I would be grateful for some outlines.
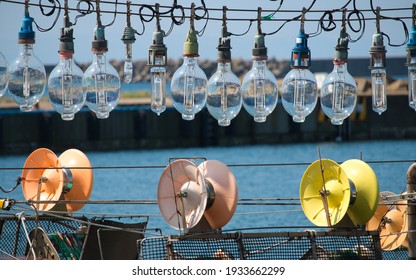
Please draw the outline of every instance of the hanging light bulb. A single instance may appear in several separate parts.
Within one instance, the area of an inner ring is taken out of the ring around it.
[[[73,33],[72,23],[69,20],[67,0],[65,2],[64,26],[61,30],[60,45],[59,53],[60,57],[59,63],[51,72],[48,81],[48,90],[50,102],[55,111],[61,114],[62,120],[71,120],[74,118],[74,114],[81,110],[85,102],[86,96],[83,81],[83,72],[75,63],[73,57],[74,52]]]
[[[344,8],[343,13],[342,28],[338,40],[333,62],[334,68],[332,72],[324,79],[321,90],[321,107],[324,113],[331,119],[331,123],[335,125],[341,125],[346,118],[352,113],[356,105],[357,95],[356,83],[352,76],[348,72],[347,68],[348,56],[348,36],[345,25],[345,17],[346,11]]]
[[[132,81],[133,75],[132,49],[132,45],[135,41],[135,30],[131,27],[130,14],[131,13],[130,6],[131,1],[127,0],[127,11],[126,15],[127,19],[126,27],[124,29],[123,35],[121,40],[122,40],[126,47],[125,52],[124,74],[124,82],[129,83]]]
[[[193,2],[191,6],[190,27],[184,45],[183,55],[184,59],[182,66],[176,70],[172,78],[171,85],[171,99],[175,109],[181,113],[184,120],[194,120],[195,114],[202,110],[205,105],[207,97],[207,78],[204,72],[199,66],[197,62],[198,50],[197,33],[194,27],[194,21],[195,5]]]
[[[407,52],[406,61],[406,65],[408,68],[408,93],[409,105],[412,109],[416,110],[416,4],[413,4],[412,25],[406,50]]]
[[[241,91],[243,99],[243,105],[247,112],[253,116],[255,122],[265,122],[267,117],[276,107],[278,99],[278,85],[276,79],[271,71],[267,68],[266,63],[268,57],[267,54],[267,49],[265,46],[265,38],[261,31],[261,8],[258,8],[258,27],[257,34],[254,39],[255,45],[252,52],[253,66],[249,72],[244,77],[241,88]]]
[[[226,8],[224,5],[223,10],[223,17],[222,36],[219,40],[217,61],[218,65],[216,73],[209,79],[208,84],[207,106],[208,110],[213,117],[218,120],[218,124],[221,126],[226,126],[230,125],[231,120],[237,116],[242,106],[242,100],[240,88],[241,84],[239,78],[231,71],[231,48],[229,35],[226,24]]]
[[[296,46],[293,48],[291,58],[290,65],[292,69],[285,77],[282,84],[282,103],[285,109],[292,117],[294,122],[304,122],[306,117],[313,111],[316,105],[318,96],[317,85],[315,77],[309,69],[311,61],[310,57],[311,55],[310,51],[307,45],[307,41],[308,35],[305,34],[304,29],[304,22],[305,8],[302,14],[301,27],[297,38],[296,39]]]
[[[377,28],[376,32],[373,36],[372,40],[372,44],[370,50],[370,64],[369,69],[371,70],[372,90],[372,109],[381,115],[387,108],[387,99],[386,70],[386,51],[383,42],[383,35],[380,31],[379,21],[380,19],[380,7],[377,7],[377,15],[376,24]]]
[[[33,18],[30,17],[28,9],[28,0],[25,3],[25,12],[21,29],[19,33],[19,38],[18,42],[21,46],[20,52],[18,56],[8,69],[8,77],[9,81],[8,85],[8,89],[14,101],[20,106],[20,110],[25,112],[32,111],[33,105],[39,102],[45,91],[46,85],[46,74],[45,67],[33,52],[33,45],[35,42],[35,33],[32,28]]]
[[[3,54],[0,51],[0,97],[2,97],[5,93],[7,89],[8,85],[8,64]]]
[[[163,42],[163,39],[165,35],[164,31],[162,31],[160,27],[159,10],[159,4],[156,4],[156,30],[153,34],[153,40],[152,44],[149,48],[148,62],[147,64],[151,67],[150,71],[151,75],[151,110],[158,115],[165,111],[166,107],[166,70],[165,68],[167,64],[167,49]]]
[[[111,111],[117,106],[120,96],[120,78],[117,71],[115,69],[111,64],[107,62],[106,53],[108,51],[107,44],[107,40],[105,40],[105,28],[102,26],[100,16],[99,1],[97,0],[96,10],[97,12],[97,24],[94,30],[94,39],[92,43],[93,61],[91,65],[86,70],[84,74],[84,81],[86,88],[86,103],[89,108],[96,113],[97,118],[102,119],[108,118]]]

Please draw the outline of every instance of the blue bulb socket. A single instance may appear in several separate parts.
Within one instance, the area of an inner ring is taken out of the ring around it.
[[[32,45],[35,41],[35,33],[33,30],[32,24],[34,19],[27,14],[26,13],[24,17],[22,20],[22,25],[20,30],[18,34],[19,42],[19,44],[23,44],[32,43]]]
[[[105,38],[105,27],[101,25],[97,25],[94,30],[94,38],[92,42],[92,51],[95,52],[107,52],[108,50],[108,46],[107,41]]]
[[[416,57],[416,30],[414,25],[413,25],[409,34],[409,38],[408,43],[406,47],[407,54],[406,61],[406,66],[416,66],[416,63],[413,63],[411,62],[413,58],[413,62],[414,61]]]
[[[409,34],[409,38],[407,46],[408,48],[411,47],[416,47],[416,31],[415,26],[412,26],[411,30]]]
[[[296,39],[296,44],[294,48],[293,47],[291,55],[290,66],[293,68],[309,68],[311,64],[311,53],[309,48],[307,44],[308,35],[304,33],[306,32],[302,29],[301,28]]]

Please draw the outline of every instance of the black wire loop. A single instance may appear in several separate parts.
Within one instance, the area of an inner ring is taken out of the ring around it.
[[[284,0],[269,0],[276,2],[276,9],[262,11],[267,14],[260,19],[264,22],[283,22],[272,31],[264,32],[264,35],[273,35],[279,33],[289,22],[300,21],[308,13],[312,13],[316,16],[309,16],[305,23],[316,22],[316,28],[314,32],[307,35],[314,38],[323,32],[330,32],[336,29],[340,20],[339,16],[343,9],[347,9],[346,26],[353,36],[349,36],[349,41],[354,43],[360,40],[364,35],[367,21],[375,21],[368,13],[378,16],[372,0],[368,0],[370,8],[360,9],[358,5],[362,3],[357,0],[347,0],[340,8],[324,10],[313,9],[318,0],[312,0],[304,12],[300,10],[283,10],[285,4],[289,2]],[[186,19],[190,17],[190,7],[185,7],[179,4],[177,0],[173,0],[171,5],[160,6],[160,10],[156,12],[155,5],[131,2],[136,12],[131,13],[132,17],[136,16],[139,20],[134,22],[140,26],[140,32],[135,28],[137,35],[145,34],[147,24],[155,20],[156,16],[167,19],[170,26],[164,37],[169,36],[175,27],[184,24]],[[379,20],[396,22],[401,26],[400,33],[404,34],[404,39],[399,43],[391,41],[391,34],[380,31],[387,38],[388,46],[397,47],[405,45],[409,39],[409,32],[404,19],[411,19],[413,26],[416,20],[415,3],[412,7],[380,9]],[[27,7],[38,7],[41,15],[48,18],[53,17],[50,27],[39,26],[38,21],[34,21],[37,29],[42,32],[51,31],[55,26],[63,9],[61,0],[39,0],[35,2],[26,0],[1,0],[0,4],[5,3],[21,4]],[[211,17],[210,11],[217,12],[222,10],[218,8],[208,8],[204,0],[200,0],[195,8],[194,15],[195,21],[203,22],[202,26],[197,32],[198,36],[203,36],[209,22],[223,19]],[[70,2],[73,6],[68,9],[77,12],[73,23],[74,27],[80,18],[90,15],[96,11],[97,0],[75,0]],[[127,1],[116,1],[101,0],[97,3],[105,4],[106,9],[99,11],[103,14],[109,14],[113,16],[108,24],[102,25],[105,27],[112,26],[115,22],[118,14],[126,13],[123,8],[121,12],[117,7],[127,5]],[[229,32],[230,36],[245,36],[251,29],[253,22],[257,20],[255,16],[248,18],[233,18],[228,15],[227,22],[233,21],[244,22],[248,24],[244,31],[238,32]],[[412,10],[408,17],[395,17],[387,16],[386,12]],[[258,10],[227,9],[231,12],[249,12],[253,14]],[[289,14],[294,12],[295,16],[288,18],[279,18],[279,13]]]
[[[79,14],[75,16],[75,17],[73,25],[76,25],[78,19],[90,14],[94,12],[94,7],[92,3],[88,0],[79,0],[76,6],[76,12]],[[86,5],[83,5],[84,4]]]
[[[388,45],[394,47],[398,47],[403,46],[408,43],[409,37],[409,32],[407,27],[405,23],[401,18],[397,17],[392,17],[381,15],[381,10],[379,15],[377,15],[377,9],[375,9],[373,4],[373,0],[370,0],[370,5],[371,9],[374,14],[374,15],[379,16],[380,20],[382,19],[391,20],[398,22],[402,24],[403,32],[405,34],[405,38],[403,42],[398,44],[396,44],[392,43],[390,38],[389,35],[383,32],[381,32],[388,40]]]
[[[359,41],[362,37],[364,35],[365,29],[365,20],[364,16],[361,11],[354,9],[354,10],[348,13],[347,18],[346,18],[349,29],[354,33],[359,33],[358,38],[356,39],[352,39],[350,35],[349,37],[349,41],[353,43]],[[358,28],[354,28],[353,24],[354,22],[358,22]],[[354,20],[353,22],[352,17],[356,16],[356,20]]]
[[[61,8],[61,4],[59,0],[48,0],[48,1],[51,5],[47,5],[42,4],[42,0],[39,0],[39,8],[43,16],[49,17],[56,13],[56,16],[52,24],[49,28],[44,28],[38,25],[36,21],[34,21],[34,23],[37,29],[41,32],[46,32],[51,30],[56,24],[56,23],[60,16],[62,7]],[[46,8],[50,8],[49,12],[46,12]]]

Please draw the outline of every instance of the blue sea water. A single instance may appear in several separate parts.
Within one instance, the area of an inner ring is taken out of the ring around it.
[[[139,82],[141,83],[122,83],[121,86],[121,91],[124,92],[139,91],[143,91],[150,90],[151,87],[150,83],[145,83]]]
[[[302,176],[309,164],[319,158],[318,150],[322,158],[328,158],[340,163],[349,159],[361,157],[370,164],[378,178],[380,191],[403,192],[406,187],[406,173],[412,161],[416,160],[416,140],[396,140],[392,141],[334,142],[270,145],[170,149],[152,150],[125,150],[106,152],[85,152],[89,158],[93,167],[94,180],[91,201],[112,200],[156,200],[159,179],[165,167],[175,158],[191,158],[198,157],[219,160],[230,166],[237,182],[239,199],[258,198],[299,198],[299,187]],[[294,227],[310,227],[314,225],[304,216],[300,205],[244,205],[240,202],[232,219],[223,229],[232,230],[239,228],[280,227],[285,226]],[[174,234],[179,232],[170,228],[160,215],[157,204],[146,205],[132,204],[87,204],[76,214],[106,213],[110,215],[123,214],[141,214],[150,216],[148,228],[160,228],[165,234]],[[0,184],[5,190],[14,185],[17,177],[21,175],[20,168],[24,165],[27,155],[8,155],[0,157]],[[2,194],[1,197],[8,197],[24,201],[21,186],[9,194]],[[282,163],[289,163],[289,165],[279,165]],[[299,201],[288,201],[291,203]]]
[[[135,83],[122,83],[121,86],[121,93],[131,92],[138,91],[148,91],[150,94],[151,88],[151,83],[149,82],[137,82]],[[170,82],[167,82],[166,86],[166,90],[169,95],[170,93]]]

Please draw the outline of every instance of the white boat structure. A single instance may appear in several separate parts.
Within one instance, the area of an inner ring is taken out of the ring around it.
[[[232,219],[237,205],[240,201],[236,179],[227,165],[219,161],[200,158],[179,158],[169,159],[169,163],[161,174],[157,188],[157,202],[162,216],[168,225],[179,231],[176,235],[148,234],[147,227],[150,216],[136,214],[121,216],[96,215],[92,217],[76,214],[87,203],[103,204],[112,203],[151,203],[147,201],[91,201],[90,197],[94,182],[93,169],[87,156],[78,149],[70,149],[58,156],[48,148],[39,148],[29,155],[22,169],[22,176],[18,178],[16,186],[7,192],[14,193],[21,184],[25,200],[5,198],[0,201],[0,255],[1,259],[96,260],[174,260],[183,259],[266,260],[403,259],[416,259],[415,210],[416,164],[409,166],[407,191],[400,194],[379,191],[377,177],[369,165],[361,159],[351,159],[340,164],[329,159],[320,158],[307,167],[301,181],[299,191],[299,205],[312,224],[310,228],[301,228],[295,225],[288,225],[287,231],[277,231],[273,228],[261,231],[246,230],[224,231],[223,227]],[[31,206],[23,212],[22,206]]]

